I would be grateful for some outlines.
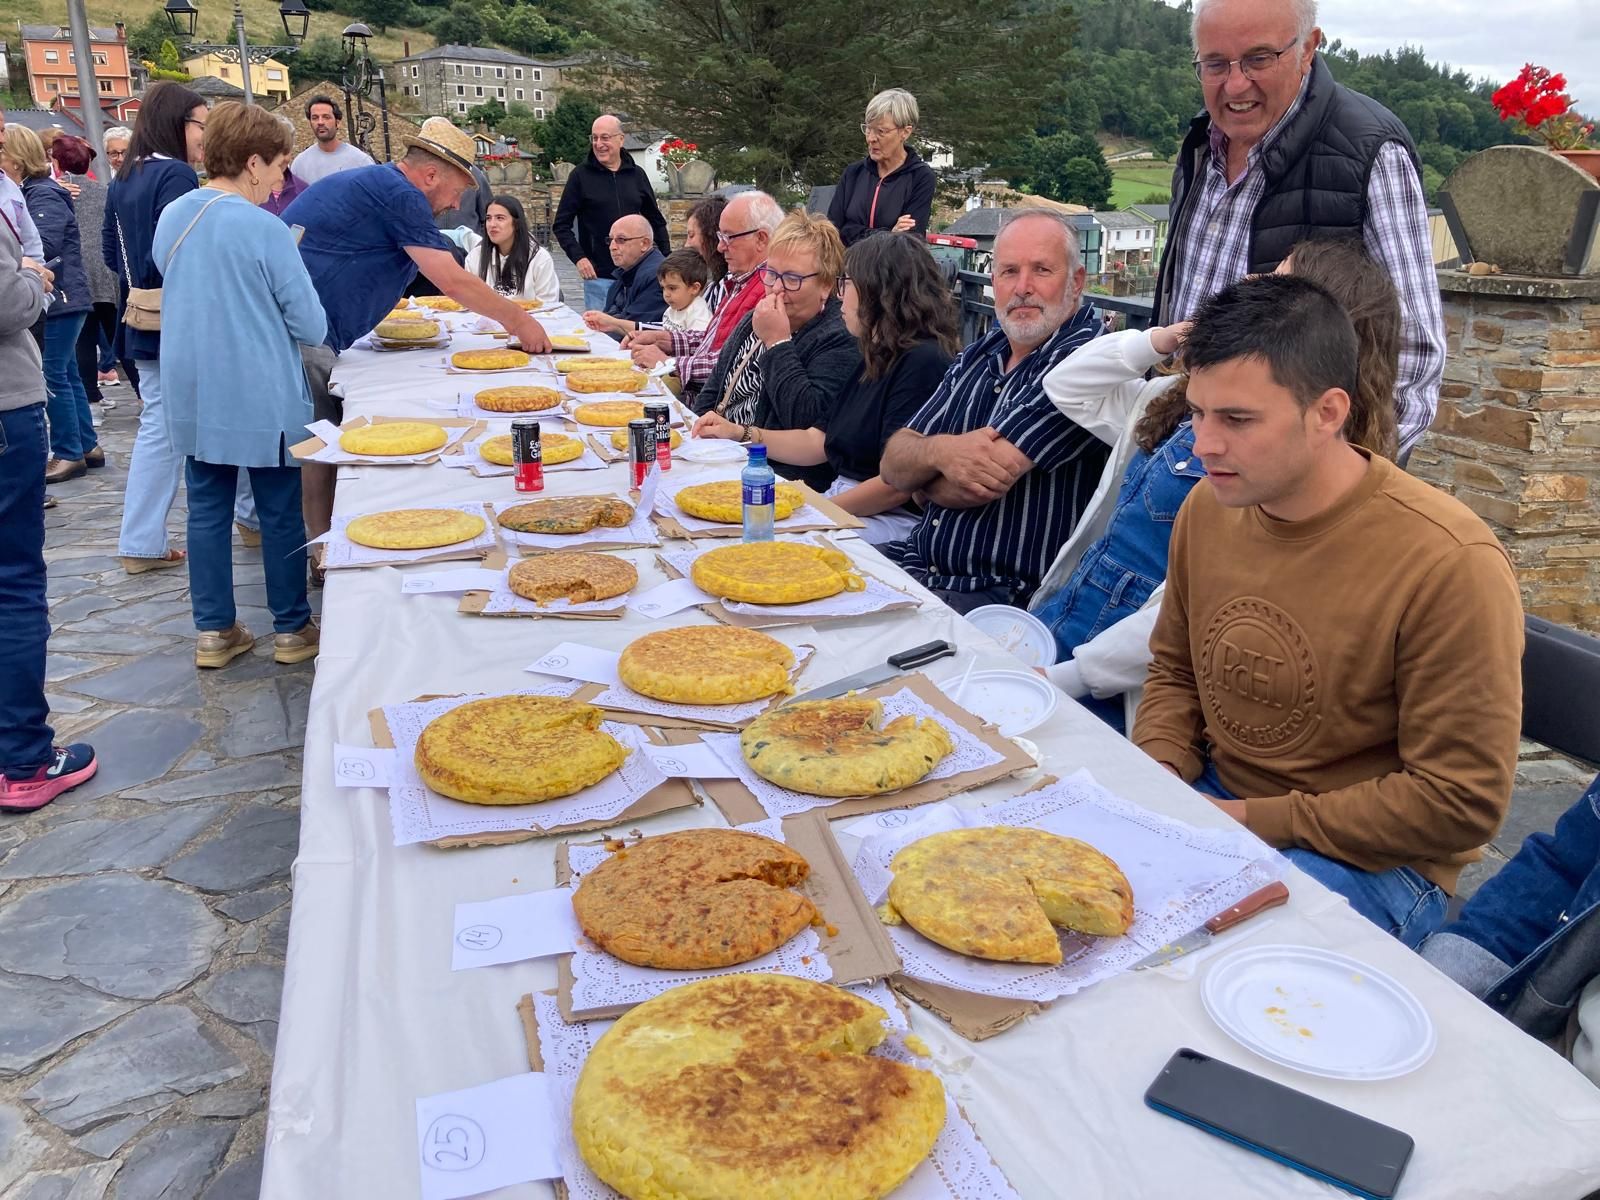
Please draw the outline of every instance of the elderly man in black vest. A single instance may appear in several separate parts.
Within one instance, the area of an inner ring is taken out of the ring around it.
[[[1402,343],[1395,401],[1402,458],[1434,420],[1445,353],[1445,338],[1426,207],[1415,150],[1403,123],[1375,101],[1338,84],[1316,52],[1322,40],[1314,0],[1196,0],[1191,31],[1206,110],[1191,122],[1174,174],[1171,231],[1157,279],[1155,325],[1187,321],[1207,297],[1246,274],[1272,271],[1301,240],[1333,237],[1358,238],[1391,276],[1402,304]]]

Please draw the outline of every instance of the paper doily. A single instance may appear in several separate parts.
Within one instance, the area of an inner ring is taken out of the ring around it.
[[[793,604],[769,605],[720,600],[722,607],[730,613],[744,615],[786,617],[844,617],[870,614],[897,604],[917,604],[915,598],[889,586],[869,575],[863,575],[866,587],[863,591],[843,592],[826,598]],[[712,552],[713,548],[664,551],[658,556],[686,579],[691,577],[692,564],[700,555]]]
[[[885,722],[906,715],[935,718],[947,729],[954,743],[954,750],[918,782],[933,781],[992,766],[1002,761],[1004,756],[908,690],[903,688],[881,700]],[[782,788],[755,774],[746,763],[736,734],[707,734],[701,740],[711,746],[769,814],[780,818],[839,803],[846,798],[817,796]]]
[[[771,696],[745,703],[717,705],[695,705],[663,701],[645,696],[621,684],[608,688],[590,701],[598,706],[639,713],[695,721],[707,721],[725,725],[743,724],[764,712],[774,702]],[[804,645],[793,648],[796,662],[789,675],[791,683],[798,678],[814,653],[814,646]]]
[[[439,547],[411,550],[383,549],[356,544],[345,533],[348,524],[362,514],[335,517],[329,533],[324,536],[322,566],[328,569],[410,562],[433,559],[447,553],[467,558],[479,557],[497,547],[495,522],[487,517],[482,502],[435,505],[429,507],[452,509],[485,518],[487,527],[472,539]]]
[[[621,1195],[597,1178],[583,1160],[571,1131],[572,1098],[584,1063],[592,1049],[615,1021],[565,1022],[554,997],[540,993],[533,997],[544,1072],[550,1079],[564,1180],[571,1200],[622,1200]],[[1020,1200],[984,1147],[971,1124],[950,1097],[946,1087],[946,1121],[928,1157],[887,1200]],[[929,1062],[910,1053],[901,1038],[904,1021],[892,999],[886,1006],[880,985],[846,989],[887,1009],[890,1034],[872,1053],[929,1069]]]
[[[598,601],[574,602],[561,597],[541,605],[510,590],[507,573],[502,573],[501,582],[489,592],[489,598],[481,611],[486,614],[517,613],[556,617],[571,613],[611,613],[623,611],[626,607],[626,594]]]
[[[523,533],[499,527],[500,534],[515,545],[544,549],[574,549],[593,544],[658,546],[660,538],[646,515],[636,508],[633,519],[628,526],[621,528],[596,527],[585,533],[562,535]],[[495,501],[492,507],[496,518],[507,509],[543,497],[523,496],[509,500]]]
[[[941,947],[904,924],[885,927],[909,977],[974,993],[1037,1002],[1055,1000],[1120,972],[1281,875],[1283,859],[1253,836],[1244,832],[1199,829],[1129,804],[1098,785],[1086,770],[1037,791],[972,812],[944,805],[923,812],[906,827],[862,842],[851,868],[873,905],[887,897],[892,856],[907,844],[946,829],[1000,825],[1033,827],[1086,841],[1116,861],[1133,886],[1136,916],[1127,936],[1103,939],[1059,929],[1064,961],[1059,965],[1003,963],[973,958]]]
[[[444,445],[434,449],[413,454],[376,456],[357,454],[342,449],[337,442],[328,442],[323,449],[310,456],[309,461],[332,465],[360,465],[377,466],[400,465],[417,465],[432,459],[461,440],[467,433],[469,426],[443,426],[446,438]]]
[[[389,788],[391,817],[396,845],[493,832],[553,829],[566,825],[613,819],[667,779],[641,749],[645,736],[640,728],[606,721],[600,726],[631,751],[619,769],[601,781],[568,797],[526,805],[494,806],[468,804],[439,795],[423,783],[414,766],[415,747],[424,727],[433,719],[468,701],[487,698],[486,693],[387,706],[382,710],[395,745],[396,783]],[[570,696],[581,684],[568,682],[508,694]]]

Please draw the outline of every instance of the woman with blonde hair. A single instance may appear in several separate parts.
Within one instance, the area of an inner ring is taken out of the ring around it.
[[[908,142],[919,121],[919,104],[910,92],[896,88],[879,92],[868,103],[860,129],[866,141],[867,156],[845,168],[827,212],[847,248],[877,230],[926,233],[936,182],[933,171]]]
[[[299,346],[322,344],[327,320],[288,225],[259,206],[280,182],[292,148],[292,135],[277,118],[258,107],[223,101],[210,112],[204,155],[208,183],[166,205],[157,226],[151,252],[164,264],[163,322],[183,336],[162,339],[160,369],[171,445],[183,458],[187,485],[190,592],[198,638],[196,666],[214,669],[253,649],[253,637],[237,620],[233,588],[230,520],[241,469],[248,473],[259,516],[267,597],[274,623],[274,657],[278,663],[299,663],[317,655],[320,637],[307,600],[307,564],[298,462],[288,452],[314,413]]]
[[[706,414],[695,424],[695,436],[730,437],[748,444],[754,429],[803,429],[824,424],[837,396],[860,367],[860,348],[843,321],[835,284],[843,269],[844,251],[837,230],[829,220],[797,209],[783,219],[771,236],[766,263],[758,269],[766,293],[726,339],[711,375],[694,400],[695,411]],[[802,464],[770,459],[776,472],[824,489],[834,474],[825,464]]]

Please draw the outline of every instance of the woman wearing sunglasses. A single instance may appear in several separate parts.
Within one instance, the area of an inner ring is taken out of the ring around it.
[[[786,217],[771,236],[766,263],[759,269],[766,293],[725,342],[709,379],[693,401],[703,415],[695,425],[694,435],[729,438],[749,443],[755,430],[801,430],[824,425],[835,401],[861,366],[860,350],[843,320],[835,290],[845,254],[835,227],[827,219],[797,210]],[[831,482],[835,471],[821,458],[791,460],[774,447],[768,457],[777,472],[821,490]]]

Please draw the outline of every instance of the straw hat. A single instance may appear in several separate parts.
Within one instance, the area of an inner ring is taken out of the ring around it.
[[[476,153],[474,140],[445,117],[429,117],[422,125],[418,135],[404,139],[408,148],[417,147],[437,156],[471,176]]]

